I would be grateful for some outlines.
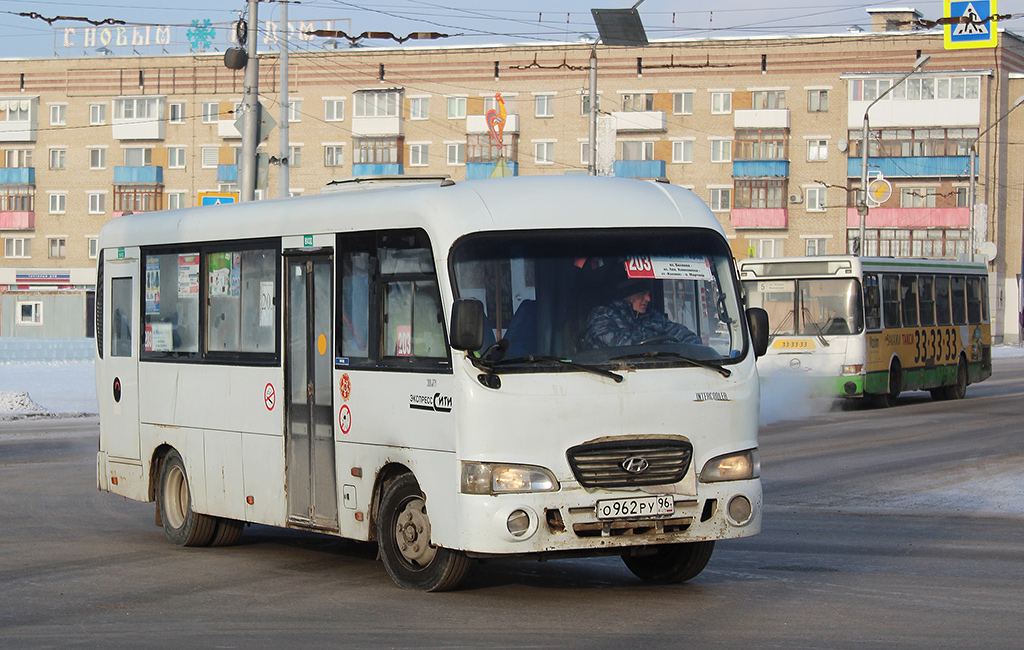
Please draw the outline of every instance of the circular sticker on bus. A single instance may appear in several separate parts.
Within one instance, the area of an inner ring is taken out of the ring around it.
[[[340,429],[343,434],[348,434],[351,428],[352,418],[351,412],[347,404],[343,404],[340,409],[339,414],[339,425]]]

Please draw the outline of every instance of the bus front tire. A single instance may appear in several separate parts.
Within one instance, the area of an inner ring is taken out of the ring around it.
[[[707,565],[712,555],[715,543],[714,541],[695,542],[661,545],[644,549],[649,552],[652,548],[654,552],[634,555],[630,552],[623,553],[622,559],[627,568],[636,576],[645,581],[662,584],[669,584],[687,581],[697,576]]]
[[[213,538],[217,528],[217,518],[197,513],[193,510],[190,490],[187,475],[183,461],[179,453],[173,449],[165,457],[161,467],[158,496],[161,517],[165,534],[170,542],[180,546],[195,547],[208,545]]]
[[[468,572],[470,560],[461,552],[443,548],[431,544],[430,527],[424,496],[414,476],[410,474],[403,474],[388,485],[381,500],[377,521],[377,533],[380,556],[389,575],[402,588],[428,592],[440,592],[456,588]]]

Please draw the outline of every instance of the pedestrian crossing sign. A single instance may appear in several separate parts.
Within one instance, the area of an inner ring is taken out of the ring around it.
[[[945,0],[945,17],[950,20],[944,24],[944,49],[960,49],[993,48],[997,46],[998,37],[996,0]]]

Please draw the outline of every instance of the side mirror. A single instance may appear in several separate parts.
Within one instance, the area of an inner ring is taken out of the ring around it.
[[[769,343],[769,323],[767,311],[762,308],[754,307],[746,309],[747,320],[751,336],[751,340],[755,355],[757,357],[763,356],[767,351]]]
[[[478,350],[483,346],[484,328],[484,306],[481,301],[473,299],[459,299],[453,303],[450,332],[450,343],[454,349],[466,351]]]

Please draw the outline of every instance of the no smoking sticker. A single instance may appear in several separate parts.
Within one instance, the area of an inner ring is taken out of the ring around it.
[[[268,383],[265,388],[265,392],[264,397],[265,401],[265,405],[268,411],[272,411],[275,405],[276,399],[275,392],[274,388],[272,384]]]
[[[351,428],[352,421],[352,417],[349,406],[347,404],[343,404],[340,409],[339,414],[339,425],[340,429],[343,434],[348,434]]]

